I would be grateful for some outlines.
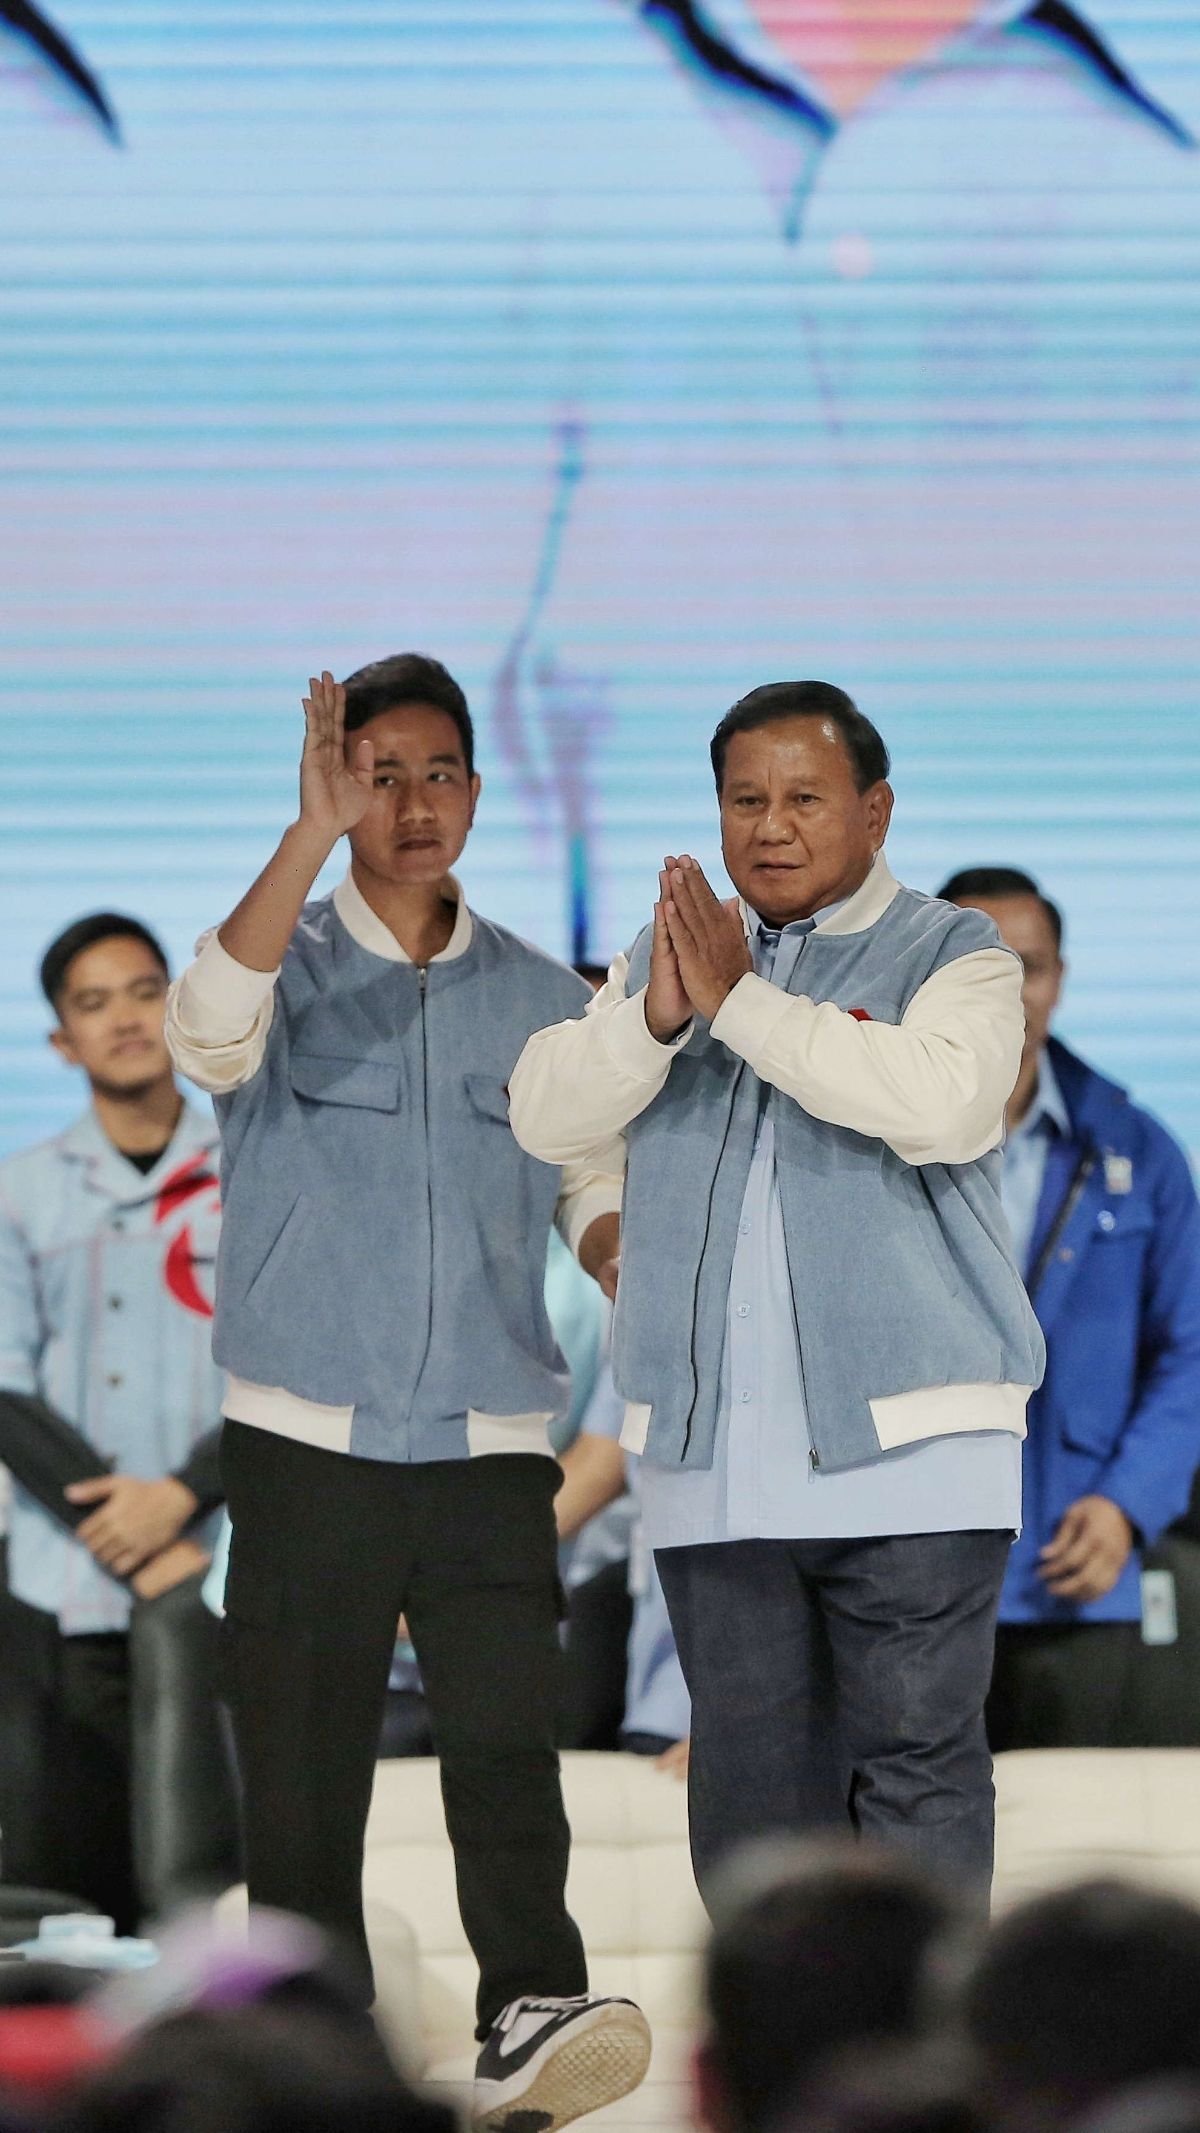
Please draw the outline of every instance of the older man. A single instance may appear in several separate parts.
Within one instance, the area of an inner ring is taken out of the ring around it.
[[[738,1839],[775,1827],[853,1826],[981,1882],[991,1869],[993,1798],[983,1719],[996,1606],[1019,1506],[1020,1435],[1044,1354],[1010,1251],[999,1200],[998,1147],[1022,1048],[1021,970],[989,921],[900,887],[881,856],[893,803],[883,740],[842,690],[810,681],[757,688],[724,717],[712,742],[726,866],[740,899],[722,904],[691,857],[666,858],[654,917],[585,1015],[531,1038],[511,1079],[511,1123],[525,1148],[553,1162],[627,1133],[623,1268],[613,1340],[617,1385],[630,1404],[624,1441],[644,1453],[644,1508],[693,1702],[692,1842],[702,1887],[716,1855]]]

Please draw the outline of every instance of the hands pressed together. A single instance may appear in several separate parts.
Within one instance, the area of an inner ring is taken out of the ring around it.
[[[646,1023],[658,1042],[670,1042],[696,1013],[711,1021],[736,983],[754,968],[737,899],[719,900],[697,862],[689,856],[667,856],[659,876],[659,898],[655,905],[650,975],[645,1004]]]

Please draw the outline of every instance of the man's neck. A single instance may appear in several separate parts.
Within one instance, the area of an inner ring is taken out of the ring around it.
[[[1027,1114],[1034,1099],[1038,1084],[1041,1055],[1039,1050],[1022,1059],[1016,1083],[1007,1105],[1005,1117],[1006,1130],[1011,1130],[1019,1125]]]
[[[759,27],[790,63],[812,82],[834,115],[845,119],[864,104],[887,78],[903,72],[935,52],[970,23],[978,12],[979,0],[929,0],[922,8],[881,4],[879,0],[824,0],[815,21],[811,0],[745,0]]]
[[[392,883],[371,873],[355,859],[352,865],[352,877],[361,896],[415,965],[425,965],[446,948],[453,932],[457,914],[457,901],[453,884],[448,876],[436,883],[409,886]]]
[[[127,1093],[93,1089],[93,1099],[97,1118],[106,1137],[119,1152],[131,1155],[146,1155],[165,1149],[176,1129],[183,1109],[183,1099],[171,1074],[146,1087]]]

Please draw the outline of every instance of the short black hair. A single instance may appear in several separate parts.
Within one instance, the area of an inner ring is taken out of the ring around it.
[[[1031,2122],[1053,2124],[1134,2083],[1175,2074],[1200,2074],[1200,1908],[1171,1892],[1099,1878],[1047,1892],[1012,1909],[994,1928],[964,1989],[962,2010],[967,2036],[979,2059],[982,2075],[1003,2116],[1020,2114]]]
[[[474,774],[474,731],[464,690],[439,660],[414,652],[404,652],[377,660],[355,671],[345,680],[345,732],[352,733],[382,713],[412,703],[427,704],[449,715],[459,732],[468,775]]]
[[[966,1913],[957,1896],[903,1858],[831,1842],[802,1844],[780,1840],[751,1845],[728,1866],[713,1892],[714,1928],[705,1960],[704,1991],[712,2056],[737,2133],[761,2133],[832,2054],[868,2043],[916,2036],[925,2018],[925,1967],[938,1943],[962,1930]]]
[[[79,954],[103,941],[114,938],[133,938],[146,946],[158,961],[165,975],[169,976],[169,966],[164,949],[154,934],[139,920],[129,915],[111,912],[97,912],[75,921],[56,937],[45,950],[39,970],[41,988],[50,1006],[56,1009],[66,981],[70,965]]]
[[[889,752],[878,731],[845,691],[825,681],[807,680],[761,684],[739,700],[721,719],[709,747],[718,794],[722,787],[727,746],[732,735],[796,717],[815,717],[829,720],[837,729],[852,766],[857,788],[861,793],[888,777],[891,765]]]
[[[1043,891],[1034,878],[1023,870],[1003,865],[985,865],[960,870],[951,876],[937,893],[939,900],[970,905],[978,898],[1001,899],[1008,897],[1032,896],[1040,902],[1053,932],[1057,952],[1061,954],[1065,926],[1061,910]]]

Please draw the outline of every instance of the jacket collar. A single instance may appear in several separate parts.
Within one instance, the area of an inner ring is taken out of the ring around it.
[[[412,961],[395,937],[366,901],[349,871],[333,893],[333,904],[340,920],[356,943],[370,953],[387,960],[409,965]],[[453,929],[446,947],[430,960],[435,963],[449,962],[462,956],[470,946],[473,935],[473,920],[457,878],[449,876],[457,906]]]
[[[1049,1060],[1070,1117],[1073,1138],[1080,1141],[1092,1141],[1101,1146],[1120,1133],[1129,1113],[1129,1097],[1126,1089],[1088,1064],[1057,1038],[1051,1036],[1047,1045]]]
[[[144,1177],[114,1146],[102,1128],[94,1108],[90,1108],[58,1138],[59,1154],[84,1168],[88,1187],[122,1204],[135,1205],[154,1198],[173,1173],[188,1165],[216,1167],[220,1137],[212,1113],[205,1114],[185,1100],[174,1134],[156,1164]]]
[[[864,883],[848,897],[828,907],[825,914],[819,918],[813,932],[832,935],[853,934],[868,930],[883,915],[899,892],[900,885],[891,874],[881,850],[876,856]],[[757,913],[739,896],[738,905],[747,937],[751,938],[761,922]]]
[[[864,933],[881,918],[899,893],[900,885],[892,875],[882,849],[876,856],[864,881],[858,890],[818,921],[816,933],[834,936]]]

